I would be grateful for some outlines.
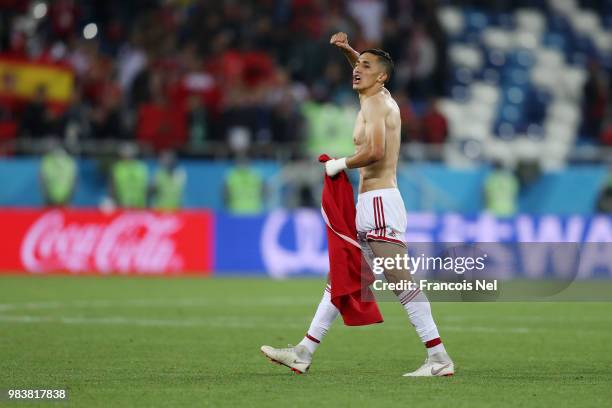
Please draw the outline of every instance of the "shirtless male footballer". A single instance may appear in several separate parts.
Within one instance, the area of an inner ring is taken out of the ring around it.
[[[388,53],[379,49],[369,49],[359,53],[350,46],[346,33],[340,32],[331,36],[330,43],[341,50],[353,68],[352,87],[358,93],[361,109],[357,116],[353,136],[356,154],[345,158],[330,160],[325,163],[326,174],[332,177],[344,170],[358,168],[360,173],[359,193],[356,208],[356,225],[360,244],[365,257],[370,263],[374,257],[403,257],[406,252],[406,244],[403,239],[407,224],[404,203],[397,187],[396,172],[399,155],[401,122],[399,107],[384,85],[389,80],[393,70],[393,63]],[[426,347],[427,357],[424,364],[415,371],[403,374],[408,377],[450,376],[454,374],[454,365],[439,337],[437,327],[432,316],[430,304],[425,294],[416,289],[396,293],[419,337]],[[309,371],[313,355],[339,313],[338,309],[331,303],[331,288],[328,282],[322,298],[306,335],[297,346],[286,348],[261,347],[261,351],[271,360],[286,366],[299,374]],[[410,272],[398,266],[384,271],[386,281],[395,283],[404,282],[411,280]]]

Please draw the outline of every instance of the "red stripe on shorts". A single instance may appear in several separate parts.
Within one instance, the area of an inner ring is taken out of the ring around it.
[[[382,218],[383,232],[383,236],[386,236],[386,223],[384,213],[384,208],[382,200],[382,197],[379,197],[380,213],[381,211]]]
[[[378,217],[377,207],[376,204],[376,197],[374,197],[373,201],[374,219],[375,224],[375,228],[376,232],[379,228]]]

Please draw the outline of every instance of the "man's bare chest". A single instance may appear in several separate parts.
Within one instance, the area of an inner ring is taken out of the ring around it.
[[[353,134],[353,141],[356,147],[362,145],[365,141],[365,121],[360,110],[356,118]]]

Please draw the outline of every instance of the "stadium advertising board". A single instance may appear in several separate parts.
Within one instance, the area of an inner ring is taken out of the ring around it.
[[[0,222],[4,232],[0,240],[3,250],[0,254],[0,271],[19,272],[38,274],[55,273],[71,273],[169,275],[191,273],[208,274],[211,269],[212,215],[205,211],[172,213],[158,213],[146,211],[129,211],[106,214],[93,210],[48,211],[32,210],[5,210],[0,212]]]
[[[523,266],[509,271],[515,277],[527,277],[532,278],[555,277],[562,269],[551,267],[557,261],[549,257],[565,251],[568,242],[581,244],[576,254],[584,259],[598,259],[602,262],[591,263],[589,267],[582,266],[576,279],[612,278],[612,253],[608,247],[612,242],[612,216],[585,217],[581,216],[532,216],[522,215],[507,219],[497,219],[489,215],[466,216],[455,214],[420,214],[410,213],[408,217],[408,227],[405,238],[410,248],[423,247],[417,243],[502,243],[504,252],[523,259],[515,260]],[[329,271],[325,225],[317,209],[303,209],[291,212],[282,210],[272,212],[265,216],[241,217],[219,214],[216,220],[215,274],[266,274],[278,278],[307,274],[324,275]],[[542,258],[541,271],[528,261]],[[594,251],[610,255],[597,258],[592,255]],[[243,256],[235,256],[237,247]],[[538,243],[533,245],[523,243]]]

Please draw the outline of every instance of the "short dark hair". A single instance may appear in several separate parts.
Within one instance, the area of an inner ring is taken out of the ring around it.
[[[377,56],[379,61],[383,66],[388,76],[387,81],[390,79],[394,69],[394,63],[389,53],[381,49],[375,48],[370,49],[366,49],[359,54],[362,55],[365,53],[369,53]]]

